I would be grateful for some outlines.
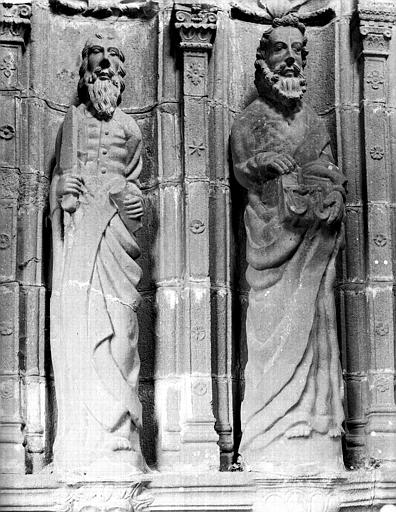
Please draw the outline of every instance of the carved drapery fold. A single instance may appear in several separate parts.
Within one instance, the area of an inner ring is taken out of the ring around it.
[[[392,267],[392,216],[391,212],[392,190],[391,150],[389,136],[389,117],[387,113],[389,84],[388,60],[395,13],[393,2],[375,2],[364,0],[359,3],[358,11],[362,41],[363,81],[364,100],[362,103],[363,129],[367,199],[368,203],[367,212],[367,288],[369,352],[368,382],[369,386],[369,406],[366,431],[368,438],[368,456],[374,459],[386,462],[396,460],[396,411],[393,385],[395,372],[394,359],[394,296],[393,292],[394,274]]]

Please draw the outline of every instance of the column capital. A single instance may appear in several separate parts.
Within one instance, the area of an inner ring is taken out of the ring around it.
[[[392,36],[392,29],[396,19],[396,10],[392,1],[383,1],[361,0],[358,5],[358,11],[360,26],[360,32],[363,37],[363,54],[379,55],[386,56],[389,54],[389,43]]]
[[[205,51],[209,51],[212,49],[217,25],[217,8],[213,6],[209,6],[205,4],[181,4],[177,3],[174,8],[175,12],[175,21],[174,25],[178,32],[180,37],[179,45],[182,50]]]
[[[32,12],[31,5],[31,0],[4,0],[0,2],[0,44],[9,43],[22,45],[24,48],[26,38],[30,29],[30,20]]]

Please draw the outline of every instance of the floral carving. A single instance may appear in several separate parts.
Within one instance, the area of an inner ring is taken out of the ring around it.
[[[9,382],[2,382],[0,385],[0,397],[4,399],[8,400],[12,398],[14,393],[13,392],[13,385]]]
[[[190,224],[190,231],[195,234],[200,234],[204,232],[205,230],[205,224],[200,220],[194,219],[196,220],[192,220]]]
[[[0,233],[0,249],[7,249],[9,246],[10,248],[11,240],[9,234],[5,233]]]
[[[150,505],[154,500],[153,496],[147,492],[146,487],[141,482],[133,483],[130,488],[117,488],[112,486],[107,488],[102,485],[101,487],[83,488],[72,491],[67,497],[63,508],[64,512],[108,512],[112,511],[127,512],[143,512],[147,511]]]
[[[196,326],[192,329],[192,333],[193,337],[197,342],[202,341],[205,339],[206,335],[205,329],[201,327],[197,326]]]
[[[203,382],[198,382],[193,386],[193,390],[196,395],[201,396],[205,395],[207,392],[207,385]]]
[[[0,65],[0,71],[2,71],[4,76],[8,79],[13,75],[14,71],[16,71],[14,56],[10,53],[8,53],[2,60],[1,64]]]
[[[367,76],[366,82],[371,85],[372,89],[376,90],[379,89],[380,85],[384,84],[384,75],[377,70],[373,70],[368,73]]]
[[[375,333],[380,336],[384,336],[388,334],[389,332],[389,325],[385,323],[381,322],[380,322],[376,324],[375,329]]]
[[[375,385],[378,391],[379,391],[382,393],[390,389],[390,384],[388,379],[384,376],[378,376],[376,379],[376,381]]]
[[[370,150],[370,155],[372,159],[377,160],[381,160],[384,156],[384,148],[381,146],[373,146]]]
[[[381,234],[376,234],[374,237],[374,243],[379,247],[384,247],[387,243],[387,237],[383,234],[379,233]]]
[[[204,77],[204,70],[202,66],[196,63],[192,63],[187,66],[186,76],[192,83],[192,84],[196,86],[202,82],[202,78]]]
[[[202,143],[197,143],[194,139],[192,143],[192,144],[189,145],[190,152],[190,156],[191,155],[197,154],[197,156],[201,156],[202,153],[206,150],[206,146],[201,142]]]
[[[3,336],[8,336],[12,334],[13,332],[12,324],[8,323],[10,322],[2,321],[4,322],[0,322],[0,334]]]
[[[8,140],[12,139],[15,135],[15,130],[13,126],[9,125],[4,125],[0,127],[0,138],[2,138]]]
[[[85,16],[90,16],[98,18],[104,18],[113,15],[123,15],[133,17],[143,13],[147,18],[153,16],[158,10],[158,6],[157,2],[148,0],[97,0],[93,2],[89,0],[49,0],[49,4],[54,11],[69,14],[81,14]]]

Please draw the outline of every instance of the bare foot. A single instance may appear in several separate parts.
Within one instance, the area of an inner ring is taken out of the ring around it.
[[[344,429],[340,426],[341,427],[334,427],[330,428],[328,432],[328,436],[334,438],[339,437],[344,433]]]
[[[105,444],[106,448],[112,450],[112,451],[131,450],[131,445],[128,439],[118,436],[111,436],[107,441]]]
[[[293,427],[292,427],[285,432],[285,436],[288,438],[304,437],[308,437],[311,433],[312,429],[307,423],[298,423],[298,424]]]

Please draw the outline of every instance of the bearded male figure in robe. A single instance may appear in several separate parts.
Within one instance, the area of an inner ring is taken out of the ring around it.
[[[241,412],[242,432],[240,451],[246,468],[258,471],[313,473],[326,469],[336,471],[342,468],[341,441],[343,414],[343,391],[337,339],[333,288],[335,277],[335,259],[343,239],[343,223],[346,180],[334,163],[328,133],[321,119],[302,99],[306,86],[302,72],[307,58],[305,27],[294,13],[280,12],[274,15],[271,26],[263,35],[257,52],[255,84],[260,95],[237,118],[232,128],[231,141],[234,170],[237,180],[248,191],[248,202],[244,217],[247,236],[247,279],[250,289],[246,325],[248,359],[245,371],[245,389]]]
[[[139,369],[137,308],[141,299],[136,288],[141,277],[141,270],[135,260],[140,254],[134,233],[138,229],[143,211],[138,179],[142,168],[141,151],[141,133],[135,121],[118,108],[124,86],[124,56],[111,37],[98,34],[87,42],[83,50],[78,91],[81,105],[70,108],[60,129],[56,145],[56,165],[51,183],[50,200],[53,235],[53,261],[51,311],[51,345],[58,413],[56,437],[54,447],[54,466],[57,471],[92,473],[123,468],[132,473],[141,471],[144,467],[139,441],[141,425],[141,406],[138,396],[138,381]]]

